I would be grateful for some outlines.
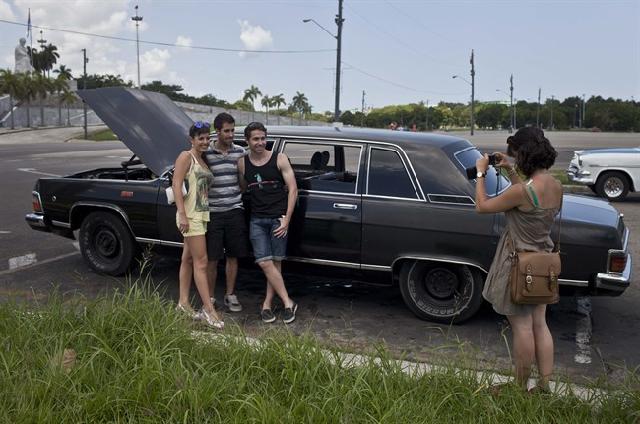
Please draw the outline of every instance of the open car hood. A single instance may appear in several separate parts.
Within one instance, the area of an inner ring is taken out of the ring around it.
[[[188,137],[188,131],[193,122],[183,111],[164,94],[125,87],[110,87],[88,90],[79,90],[78,94],[95,112],[98,116],[153,173],[159,176],[172,167],[179,153],[190,148]]]

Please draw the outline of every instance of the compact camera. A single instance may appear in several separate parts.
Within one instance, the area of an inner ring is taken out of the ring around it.
[[[477,175],[477,169],[475,166],[468,168],[466,168],[466,174],[468,179],[476,179]],[[497,163],[499,163],[499,156],[495,154],[490,154],[488,157],[488,164],[491,166],[496,166]]]

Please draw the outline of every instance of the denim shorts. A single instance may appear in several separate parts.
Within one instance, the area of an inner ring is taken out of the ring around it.
[[[281,237],[276,237],[273,233],[280,225],[280,218],[267,218],[251,217],[250,222],[250,238],[252,245],[256,263],[269,260],[278,261],[282,261],[286,256],[287,236]]]

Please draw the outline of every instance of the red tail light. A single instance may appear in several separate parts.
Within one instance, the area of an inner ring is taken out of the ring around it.
[[[625,270],[627,258],[625,252],[620,252],[618,253],[611,253],[609,261],[609,271],[616,273],[621,273]]]
[[[41,213],[43,212],[42,205],[40,199],[39,193],[33,190],[32,195],[32,208],[34,212],[38,212]]]

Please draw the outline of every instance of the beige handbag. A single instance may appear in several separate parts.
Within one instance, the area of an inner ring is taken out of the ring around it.
[[[559,302],[559,295],[558,278],[561,272],[560,243],[560,238],[562,218],[562,206],[561,204],[560,219],[560,225],[557,244],[552,252],[519,252],[515,250],[515,244],[511,239],[514,250],[510,256],[512,262],[509,283],[512,301],[516,304],[553,304]]]

